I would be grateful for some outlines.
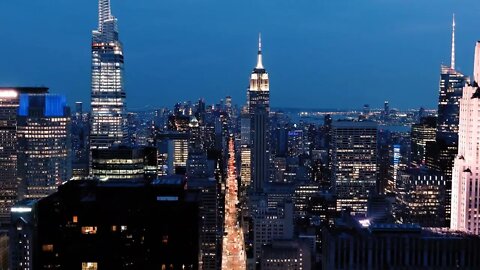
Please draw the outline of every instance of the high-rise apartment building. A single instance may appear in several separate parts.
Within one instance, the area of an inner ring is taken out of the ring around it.
[[[18,112],[18,124],[17,128],[18,142],[18,176],[20,183],[19,196],[22,198],[35,199],[42,198],[56,191],[59,185],[71,179],[72,171],[71,165],[70,112],[69,108],[66,104],[66,97],[62,95],[50,94],[21,94]]]
[[[111,13],[110,4],[110,0],[99,0],[99,24],[98,29],[93,31],[92,46],[91,115],[90,149],[103,149],[108,148],[113,145],[122,143],[126,138],[126,129],[125,125],[126,117],[125,112],[126,108],[125,101],[126,95],[124,89],[123,77],[124,67],[124,61],[122,45],[118,37],[117,19]]]
[[[269,158],[268,135],[268,122],[270,107],[269,77],[263,65],[262,56],[262,46],[261,39],[259,36],[259,46],[256,66],[253,70],[250,78],[250,82],[247,93],[247,104],[248,112],[250,115],[250,127],[252,147],[251,156],[251,162],[253,189],[256,192],[262,192],[264,188],[264,184],[268,181],[269,175]]]
[[[351,208],[353,214],[365,215],[367,210],[367,200],[370,193],[375,191],[377,176],[377,123],[371,122],[336,121],[332,123],[332,181],[337,194],[337,209],[340,210],[346,207]]]
[[[478,175],[480,172],[479,166],[480,162],[480,150],[479,146],[480,142],[479,134],[480,130],[480,117],[478,113],[480,110],[480,89],[478,83],[480,79],[480,42],[477,42],[475,50],[474,70],[474,74],[472,83],[464,87],[462,97],[460,101],[459,137],[458,154],[454,161],[452,184],[451,211],[451,228],[457,230],[478,234],[480,234],[480,183]]]

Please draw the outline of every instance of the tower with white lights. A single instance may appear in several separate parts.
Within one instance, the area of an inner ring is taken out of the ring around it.
[[[259,35],[257,62],[256,66],[253,70],[250,79],[249,87],[247,93],[247,109],[250,116],[251,148],[251,164],[253,188],[254,192],[263,192],[264,184],[268,179],[269,162],[268,139],[268,118],[270,110],[269,76],[263,65],[261,36]]]
[[[126,106],[125,101],[126,95],[124,89],[123,77],[124,69],[124,61],[122,44],[119,40],[118,35],[117,19],[111,13],[110,0],[99,0],[99,22],[98,29],[93,31],[92,44],[91,102],[91,120],[90,149],[106,149],[113,145],[122,143],[125,139],[126,135],[125,120],[125,114]]]

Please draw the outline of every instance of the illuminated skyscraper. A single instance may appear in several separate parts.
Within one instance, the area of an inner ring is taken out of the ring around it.
[[[463,88],[467,80],[467,77],[455,69],[455,19],[453,19],[452,30],[452,44],[451,63],[450,67],[441,65],[441,71],[439,93],[439,95],[437,129],[437,140],[441,140],[450,145],[458,145],[458,139],[459,109],[459,101],[462,96]]]
[[[0,222],[5,223],[9,221],[10,209],[17,200],[18,184],[17,164],[18,158],[18,138],[17,133],[19,97],[23,93],[46,93],[48,88],[41,87],[37,88],[13,87],[2,87],[0,90],[0,172]]]
[[[18,124],[17,128],[18,142],[18,177],[20,181],[19,198],[35,199],[42,198],[56,191],[58,186],[71,179],[71,152],[70,129],[70,113],[69,109],[66,105],[66,96],[50,94],[21,94],[18,113]]]
[[[452,184],[451,213],[451,228],[457,230],[478,234],[480,234],[480,183],[478,175],[480,171],[479,167],[480,159],[480,150],[479,146],[480,142],[479,136],[480,128],[480,116],[478,113],[480,110],[480,89],[478,83],[480,79],[480,41],[476,43],[473,82],[464,87],[462,97],[460,101],[459,137],[458,154],[454,161]]]
[[[455,18],[453,18],[452,29],[451,62],[451,66],[441,66],[437,125],[436,134],[436,142],[432,143],[427,143],[426,156],[426,165],[430,168],[441,172],[445,177],[447,194],[446,198],[447,226],[449,226],[450,218],[450,203],[452,184],[452,171],[454,159],[458,152],[459,109],[459,102],[462,97],[463,89],[469,78],[455,69]]]
[[[367,200],[370,193],[375,190],[377,177],[377,124],[373,122],[362,122],[338,121],[332,123],[332,180],[338,197],[337,204],[337,210],[347,207],[351,208],[354,214],[365,215],[367,208]]]
[[[110,0],[99,0],[99,25],[98,29],[93,31],[92,44],[92,59],[91,120],[90,149],[104,149],[116,144],[120,144],[126,139],[125,114],[125,95],[123,79],[124,63],[122,45],[118,37],[117,19],[111,14],[110,5]]]
[[[259,46],[256,66],[253,70],[250,78],[250,82],[247,94],[247,102],[248,112],[250,115],[250,127],[252,146],[251,156],[252,164],[252,175],[253,187],[255,192],[263,192],[264,184],[268,181],[269,161],[268,132],[268,120],[270,109],[269,77],[263,65],[262,58],[262,49],[261,38],[259,35]]]

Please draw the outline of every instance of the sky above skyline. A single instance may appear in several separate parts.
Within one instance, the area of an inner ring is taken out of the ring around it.
[[[150,107],[173,106],[175,102],[205,98],[209,105],[228,95],[232,95],[234,103],[244,105],[249,76],[256,63],[257,41],[258,32],[262,32],[264,64],[270,75],[271,103],[273,107],[310,108],[361,108],[365,103],[374,108],[383,107],[383,100],[389,100],[391,107],[405,108],[436,107],[440,64],[450,64],[451,21],[452,13],[456,14],[457,69],[468,75],[472,73],[475,41],[480,39],[480,0],[373,0],[355,1],[313,0],[252,0],[232,1],[210,0],[181,0],[169,1],[147,0],[111,0],[113,14],[118,18],[120,38],[124,45],[125,63],[125,85],[128,107],[135,110]],[[50,87],[52,93],[65,93],[69,102],[82,101],[88,105],[90,98],[91,31],[97,27],[97,0],[0,1],[0,35],[3,39],[0,45],[0,85],[42,85]]]

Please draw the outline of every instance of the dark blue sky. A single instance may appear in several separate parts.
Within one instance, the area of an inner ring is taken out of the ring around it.
[[[231,95],[236,103],[244,104],[249,75],[255,63],[258,31],[262,31],[264,48],[264,63],[270,74],[272,107],[358,108],[367,102],[372,107],[381,107],[384,100],[389,100],[393,107],[435,107],[438,92],[439,65],[450,61],[451,16],[454,11],[457,16],[457,67],[469,76],[472,72],[474,42],[480,38],[480,1],[476,0],[266,0],[226,1],[222,0],[112,0],[113,14],[119,19],[120,37],[123,42],[126,61],[126,87],[128,108],[137,109],[147,106],[170,106],[179,101],[203,98],[212,103],[227,95]],[[91,30],[97,26],[97,0],[18,0],[14,1],[0,1],[0,38],[0,85],[48,85],[52,92],[65,93],[70,103],[79,100],[89,104],[90,86],[90,48]]]

